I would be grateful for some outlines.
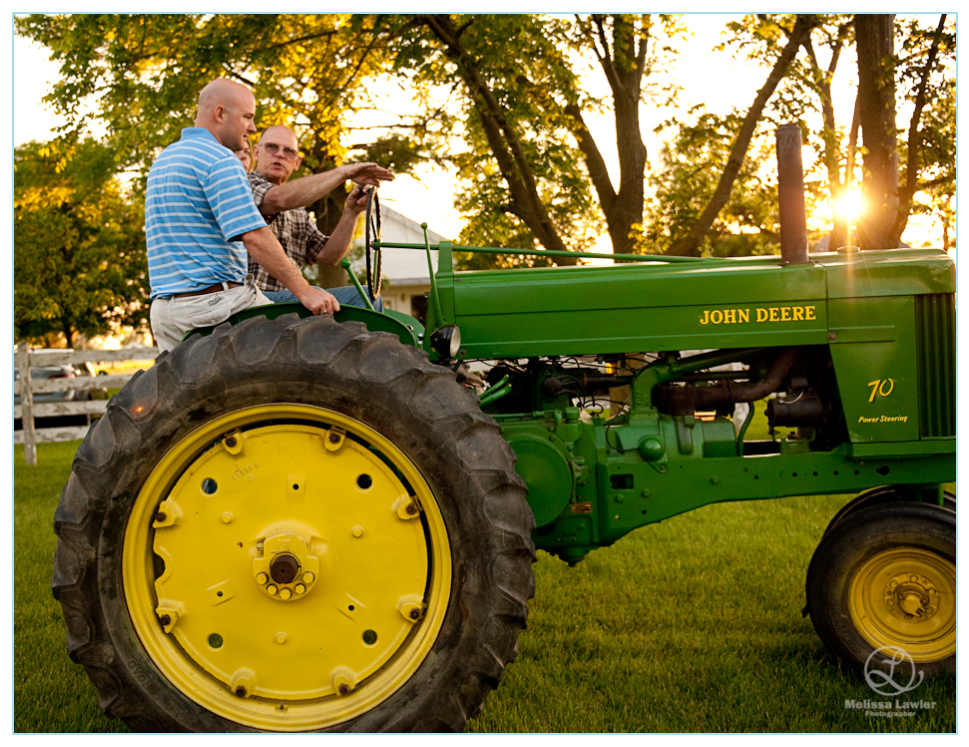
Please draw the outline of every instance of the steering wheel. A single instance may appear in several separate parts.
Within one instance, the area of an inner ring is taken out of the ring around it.
[[[365,248],[367,288],[372,298],[376,299],[380,292],[381,280],[381,255],[380,251],[381,223],[379,201],[376,186],[368,191],[365,225]]]

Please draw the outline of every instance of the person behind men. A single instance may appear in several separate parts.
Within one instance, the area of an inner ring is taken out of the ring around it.
[[[251,145],[247,136],[245,139],[243,148],[234,152],[235,154],[242,164],[245,171],[248,173],[252,162],[252,154]]]
[[[249,256],[254,257],[315,314],[333,314],[340,306],[330,294],[310,286],[290,262],[254,204],[242,166],[233,152],[243,148],[248,133],[254,133],[255,97],[246,86],[223,79],[213,80],[200,92],[195,126],[183,129],[180,140],[165,148],[149,170],[145,209],[147,248],[152,303],[150,313],[153,336],[163,352],[172,349],[190,329],[218,324],[239,310],[269,303],[247,274]]]
[[[367,195],[362,186],[376,185],[381,181],[394,179],[390,171],[374,163],[348,164],[329,171],[288,181],[290,177],[301,164],[297,137],[289,127],[277,125],[266,128],[255,147],[254,156],[256,167],[248,176],[254,200],[260,211],[270,222],[270,227],[296,268],[317,262],[335,266],[346,254],[350,247],[359,214],[366,209]],[[348,180],[356,182],[345,203],[343,214],[330,236],[323,235],[304,208]],[[250,257],[249,270],[254,276],[256,285],[275,303],[296,301],[293,295],[256,257]],[[359,306],[365,305],[354,287],[327,289],[341,303]],[[381,298],[371,299],[378,311],[382,309]]]

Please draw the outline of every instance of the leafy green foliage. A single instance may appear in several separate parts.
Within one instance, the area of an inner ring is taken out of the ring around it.
[[[377,163],[399,174],[410,173],[415,167],[427,159],[419,145],[412,138],[398,134],[392,134],[379,137],[373,142],[360,145],[354,148],[362,152],[361,160]]]
[[[842,192],[861,180],[864,151],[858,148],[857,122],[852,128],[852,111],[836,111],[830,90],[841,60],[853,53],[855,41],[854,15],[823,15],[766,107],[730,197],[703,240],[702,251],[718,255],[776,252],[777,217],[773,144],[776,125],[793,121],[801,125],[805,146],[815,152],[805,154],[805,187],[808,206],[810,244],[814,245],[830,230],[837,247],[846,240],[845,225],[832,224],[830,205]],[[896,218],[896,233],[900,236],[907,222],[906,201],[911,200],[911,211],[940,218],[948,237],[956,219],[953,208],[954,124],[954,21],[947,18],[940,39],[936,40],[938,17],[913,16],[896,19],[896,56],[893,62],[898,87],[899,111],[911,116],[909,137],[899,148],[901,205]],[[725,167],[728,144],[741,123],[737,113],[716,117],[695,106],[685,121],[668,121],[660,128],[668,136],[648,181],[654,187],[638,237],[637,251],[661,252],[694,224]],[[767,64],[776,57],[793,20],[793,16],[754,14],[726,23],[728,36],[719,49],[731,48],[753,62]],[[910,151],[917,160],[915,173],[906,184]],[[933,64],[927,67],[934,41],[938,46]],[[821,225],[810,224],[812,214]],[[841,77],[858,73],[850,70]]]
[[[261,128],[277,123],[292,126],[300,139],[304,162],[296,177],[333,168],[345,160],[349,149],[344,128],[347,113],[370,104],[366,82],[383,69],[386,57],[374,31],[375,18],[330,14],[297,15],[287,14],[158,14],[106,15],[80,14],[76,15],[30,15],[16,19],[17,32],[51,48],[53,59],[61,63],[61,79],[45,100],[68,118],[67,130],[83,131],[89,118],[97,118],[109,131],[105,141],[114,152],[118,169],[134,169],[142,175],[135,189],[143,192],[148,168],[161,149],[179,138],[181,129],[194,123],[199,92],[210,81],[223,76],[251,87],[257,99],[257,122]],[[330,233],[341,215],[346,192],[338,189],[311,206],[324,233]],[[399,142],[395,148],[395,167],[406,169],[414,160],[405,160]],[[84,115],[78,103],[87,96],[92,100],[92,114]]]
[[[949,237],[955,222],[955,186],[956,86],[955,73],[956,25],[954,17],[948,16],[935,28],[927,27],[919,16],[899,18],[897,22],[902,42],[896,69],[901,97],[920,115],[909,124],[907,146],[902,152],[901,167],[903,171],[901,194],[904,200],[910,200],[912,213],[937,216],[943,224],[943,249],[950,249]]]
[[[61,337],[70,347],[77,332],[90,336],[104,333],[117,324],[143,328],[147,323],[147,267],[142,204],[130,200],[114,175],[115,161],[111,150],[90,140],[78,142],[62,139],[42,144],[30,143],[14,150],[14,323],[16,337],[48,345]]]
[[[713,192],[730,152],[732,138],[743,116],[736,112],[722,116],[703,111],[701,107],[696,107],[689,113],[697,117],[688,123],[671,120],[662,124],[660,130],[667,133],[667,141],[660,151],[657,165],[648,179],[652,189],[637,246],[638,253],[664,253],[675,239],[695,224]],[[718,215],[702,243],[702,254],[709,256],[739,256],[775,253],[779,238],[778,213],[776,195],[776,176],[762,167],[771,158],[769,133],[760,133],[733,186],[730,199]]]
[[[198,93],[212,78],[225,77],[250,85],[256,94],[260,126],[284,122],[301,133],[312,132],[312,141],[304,144],[306,166],[313,170],[328,168],[344,156],[343,127],[346,112],[368,100],[361,82],[381,68],[381,55],[369,18],[350,25],[346,15],[208,14],[158,14],[106,15],[78,14],[74,15],[31,15],[16,19],[17,32],[46,45],[61,64],[61,79],[45,99],[68,118],[68,128],[83,128],[87,117],[97,117],[106,125],[120,165],[147,169],[159,149],[178,139],[180,129],[193,123]],[[92,96],[95,104],[92,114],[82,115],[78,102]]]

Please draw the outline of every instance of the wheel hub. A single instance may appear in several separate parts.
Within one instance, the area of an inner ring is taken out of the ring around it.
[[[383,664],[403,644],[415,622],[397,609],[422,598],[428,572],[422,525],[399,516],[402,487],[392,470],[358,442],[343,437],[338,446],[307,427],[286,425],[232,433],[231,442],[205,452],[182,476],[163,505],[170,522],[156,522],[154,553],[165,560],[165,572],[155,583],[160,611],[172,618],[168,629],[191,658],[240,697],[303,698],[350,692]],[[320,630],[326,630],[329,646],[319,646]],[[376,635],[376,643],[368,645],[363,635]],[[213,647],[213,633],[224,643]],[[287,605],[282,617],[277,602]]]
[[[900,574],[890,580],[884,591],[884,597],[886,606],[893,615],[900,616],[907,621],[915,618],[928,619],[935,615],[938,611],[938,592],[934,587],[929,579],[919,574]]]
[[[259,552],[252,560],[253,575],[257,584],[265,594],[274,600],[285,602],[296,601],[307,596],[319,579],[320,558],[314,555],[310,546],[304,538],[288,532],[281,532],[256,541],[256,547]]]

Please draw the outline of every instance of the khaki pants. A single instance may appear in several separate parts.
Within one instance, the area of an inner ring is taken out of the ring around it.
[[[161,298],[153,300],[150,311],[150,319],[153,336],[161,351],[168,351],[174,348],[191,329],[214,326],[223,322],[236,312],[256,306],[272,304],[270,300],[258,289],[254,285],[250,274],[244,284],[238,287],[205,295],[179,298]]]

